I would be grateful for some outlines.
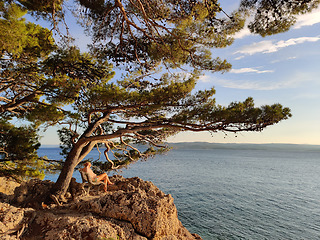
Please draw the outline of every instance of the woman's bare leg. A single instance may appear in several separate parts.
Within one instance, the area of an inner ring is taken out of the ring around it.
[[[109,179],[108,175],[105,173],[102,174],[97,177],[98,182],[99,181],[103,181],[105,184],[104,189],[106,193],[107,190],[107,185],[110,184],[108,185],[113,185],[113,184]]]

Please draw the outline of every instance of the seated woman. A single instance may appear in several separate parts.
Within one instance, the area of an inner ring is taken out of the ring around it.
[[[91,164],[90,162],[86,162],[84,165],[84,168],[80,169],[82,171],[88,173],[89,177],[93,180],[91,181],[103,181],[105,183],[104,190],[106,193],[107,191],[107,185],[113,185],[113,184],[109,179],[107,173],[103,173],[103,174],[97,176],[92,170],[91,168]]]

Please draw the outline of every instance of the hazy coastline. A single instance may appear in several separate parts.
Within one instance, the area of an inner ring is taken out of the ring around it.
[[[296,144],[274,143],[257,144],[253,143],[220,143],[198,142],[178,142],[176,143],[165,143],[170,147],[174,149],[237,149],[260,150],[290,150],[313,151],[320,151],[320,145],[302,144]],[[59,145],[41,145],[41,148],[59,148]]]
[[[294,144],[272,143],[264,144],[242,143],[219,143],[197,142],[182,142],[180,143],[169,143],[169,145],[175,149],[238,149],[261,150],[268,150],[266,149],[275,150],[297,150],[320,151],[320,145],[298,144]]]

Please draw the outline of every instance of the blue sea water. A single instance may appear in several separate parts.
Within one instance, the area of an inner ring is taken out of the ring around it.
[[[137,176],[147,181],[151,181],[164,192],[170,194],[174,197],[180,220],[190,232],[199,234],[204,240],[227,239],[320,239],[320,146],[309,147],[299,145],[295,146],[277,145],[253,147],[249,145],[219,145],[212,148],[195,146],[193,145],[172,150],[165,155],[160,155],[147,161],[136,163],[119,173],[125,177],[133,177]],[[59,148],[42,148],[39,153],[55,159],[59,158]],[[54,180],[58,176],[46,176],[47,179]],[[79,173],[75,171],[74,176],[80,181]],[[97,152],[93,152],[90,157],[97,158]]]

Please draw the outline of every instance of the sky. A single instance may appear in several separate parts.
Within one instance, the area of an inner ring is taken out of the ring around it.
[[[185,132],[169,138],[167,142],[198,142],[231,143],[280,143],[320,145],[320,24],[320,9],[315,9],[312,13],[299,16],[295,25],[287,32],[271,36],[263,37],[251,34],[248,29],[244,29],[235,35],[235,42],[227,48],[214,50],[212,55],[227,59],[233,65],[232,70],[226,73],[208,73],[202,76],[198,84],[198,88],[210,88],[214,86],[216,90],[216,100],[218,104],[227,105],[234,101],[243,101],[248,97],[253,97],[257,106],[278,103],[290,108],[293,116],[289,119],[268,127],[261,132],[256,132],[232,134],[216,133],[195,133]],[[43,145],[59,144],[55,129],[53,127],[43,134],[41,141]],[[227,13],[238,7],[239,0],[221,0],[221,6]],[[75,33],[79,41],[83,38],[82,33]]]
[[[288,32],[266,37],[251,34],[247,28],[236,34],[234,44],[222,50],[215,50],[214,55],[227,59],[233,66],[231,71],[223,74],[217,73],[204,75],[201,79],[199,84],[204,87],[214,86],[216,90],[216,99],[218,104],[227,105],[233,101],[242,101],[249,97],[253,97],[257,106],[278,103],[290,108],[293,116],[289,119],[268,127],[261,132],[230,134],[226,136],[222,133],[182,133],[168,140],[174,142],[189,142],[198,141],[224,143],[276,143],[309,144],[320,145],[320,27],[320,9],[316,9],[312,13],[299,16],[297,22]],[[230,9],[238,5],[238,1],[221,1],[223,9]]]

